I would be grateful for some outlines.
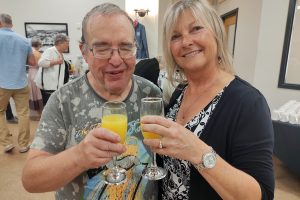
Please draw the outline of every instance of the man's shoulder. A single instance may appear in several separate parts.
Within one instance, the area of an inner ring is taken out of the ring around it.
[[[88,86],[85,80],[85,75],[81,75],[81,76],[75,79],[70,81],[65,84],[59,89],[60,93],[66,94],[70,94],[75,93],[73,94],[78,94],[79,90],[80,90],[84,89],[85,85],[86,87]]]
[[[0,31],[2,31],[2,33],[3,33],[7,36],[11,37],[10,39],[16,40],[27,44],[30,45],[29,39],[18,33],[9,29],[4,29]]]
[[[162,96],[162,93],[160,88],[156,85],[150,81],[144,78],[139,76],[133,75],[133,81],[135,82],[134,85],[135,85],[134,90],[135,92],[139,92],[142,93],[147,96]]]
[[[135,75],[133,75],[133,80],[137,83],[139,87],[151,87],[151,88],[160,90],[155,84],[148,80],[142,77]]]
[[[16,39],[20,41],[25,43],[26,45],[30,45],[31,47],[29,40],[29,39],[18,33],[13,31],[12,34]]]

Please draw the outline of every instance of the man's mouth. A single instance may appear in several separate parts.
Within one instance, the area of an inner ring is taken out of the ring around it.
[[[107,71],[106,73],[109,77],[114,78],[120,78],[122,75],[124,71],[125,70],[116,70],[114,71]]]

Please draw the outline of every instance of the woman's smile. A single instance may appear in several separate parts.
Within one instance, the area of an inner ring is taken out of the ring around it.
[[[194,50],[192,51],[191,51],[187,53],[186,53],[181,57],[190,58],[188,57],[193,57],[197,55],[203,51],[201,50]]]

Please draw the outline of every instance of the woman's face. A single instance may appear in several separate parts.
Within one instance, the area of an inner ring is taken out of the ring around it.
[[[179,16],[173,32],[171,36],[170,45],[172,55],[178,65],[183,69],[185,73],[194,73],[195,71],[199,71],[199,69],[204,69],[211,66],[216,66],[218,61],[217,56],[217,44],[215,39],[213,35],[209,29],[205,28],[203,24],[199,20],[197,21],[190,10],[186,10]]]

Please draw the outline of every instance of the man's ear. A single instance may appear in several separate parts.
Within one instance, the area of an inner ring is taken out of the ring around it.
[[[88,63],[87,60],[87,50],[84,44],[80,42],[79,45],[80,50],[84,59],[86,63]]]

